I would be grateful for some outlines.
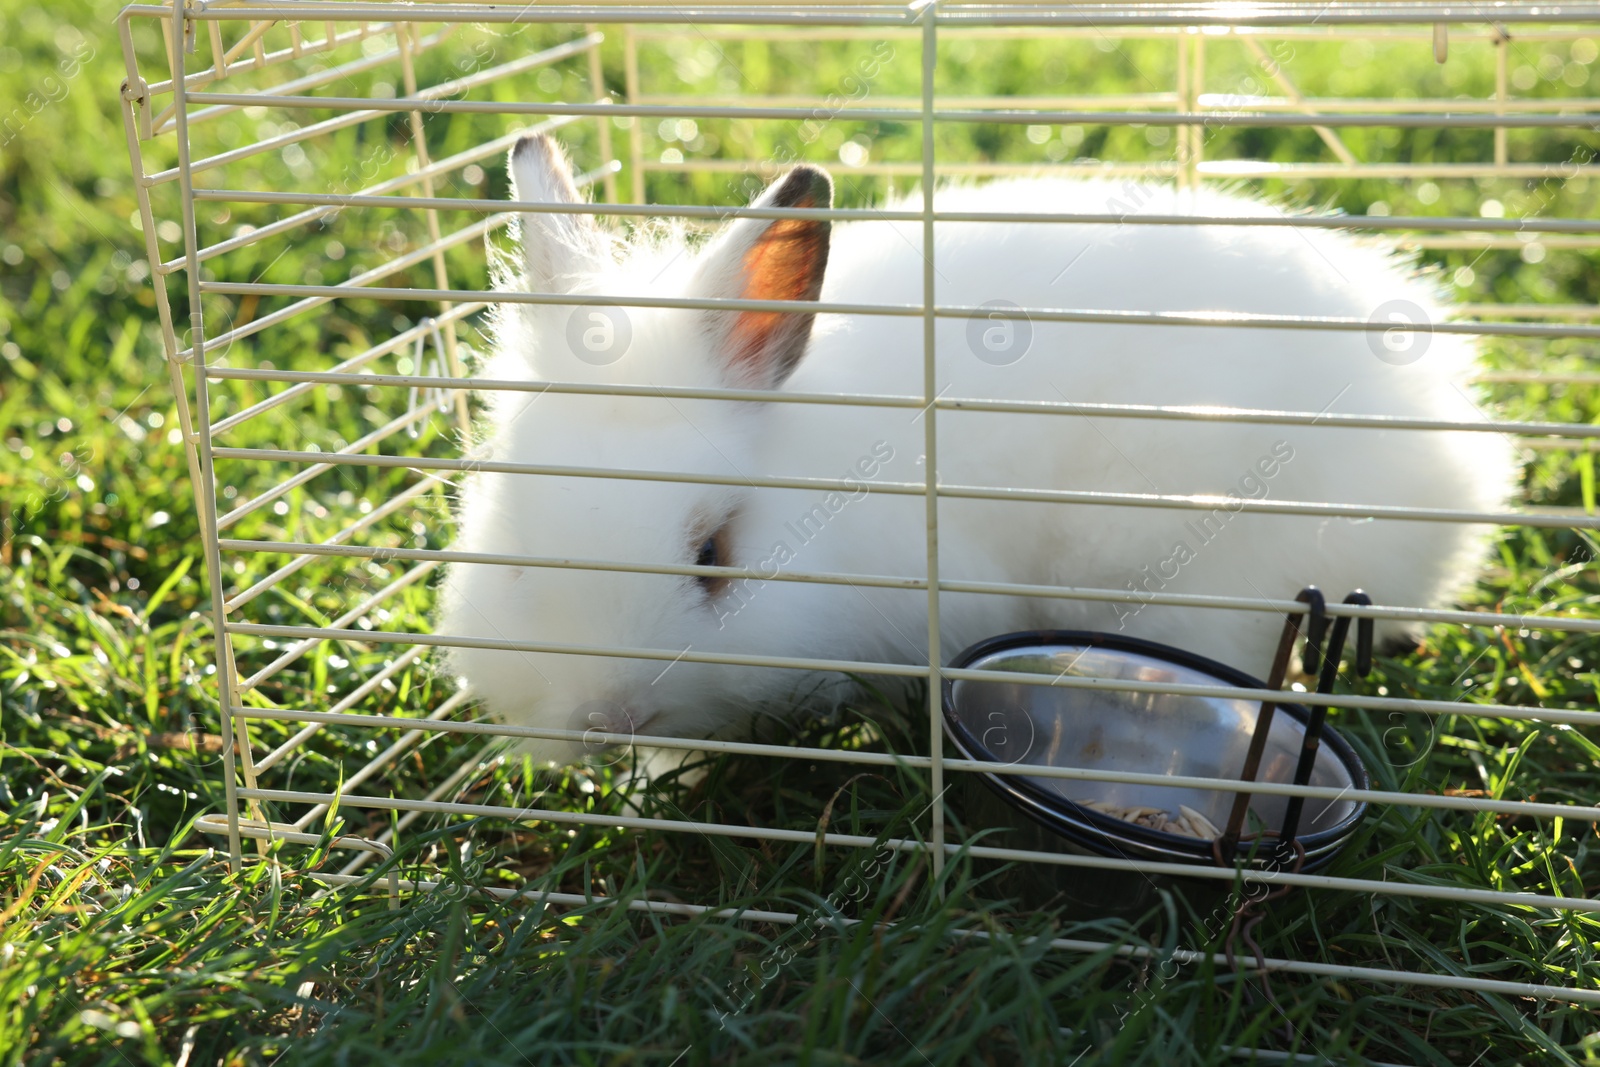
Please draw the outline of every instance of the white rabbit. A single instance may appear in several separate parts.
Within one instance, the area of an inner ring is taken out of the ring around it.
[[[924,413],[906,408],[506,392],[492,398],[483,446],[496,462],[728,476],[850,479],[850,490],[780,489],[643,480],[478,472],[460,506],[457,551],[553,559],[745,567],[767,576],[806,572],[925,577],[925,499],[870,488],[923,481]],[[1441,606],[1473,579],[1487,530],[1452,523],[1257,514],[1221,502],[1208,510],[945,498],[938,512],[942,578],[1116,589],[1287,598],[1312,582],[1334,597],[1363,587],[1382,605]],[[1170,494],[1496,511],[1507,504],[1517,467],[1502,434],[938,410],[938,477],[944,485]],[[1473,369],[1473,344],[1453,335],[1026,321],[939,318],[936,336],[938,393],[946,397],[1175,405],[1481,420],[1461,380]],[[938,304],[1173,312],[1219,311],[1384,320],[1392,306],[1444,320],[1441,294],[1387,247],[1337,231],[1271,226],[938,223],[935,262]],[[926,663],[927,593],[860,586],[491,564],[450,565],[437,632],[457,637],[592,648]],[[923,319],[915,317],[521,305],[502,305],[487,377],[651,386],[922,396]],[[541,292],[920,305],[923,283],[921,222],[737,219],[698,250],[676,233],[624,246],[586,214],[524,214],[520,275],[501,284]],[[449,661],[496,717],[523,726],[693,737],[727,734],[805,692],[847,692],[842,675],[672,660],[462,648]],[[1130,603],[945,593],[940,656],[992,635],[1032,628],[1117,630],[1179,646],[1264,675],[1282,619],[1274,614]],[[939,211],[1278,216],[1277,209],[1236,194],[1031,178],[936,191]],[[522,140],[509,162],[519,200],[578,203],[568,163],[552,140]],[[825,171],[801,165],[766,191],[757,206],[828,207],[833,189]],[[564,762],[582,751],[573,743],[532,741],[534,756]]]

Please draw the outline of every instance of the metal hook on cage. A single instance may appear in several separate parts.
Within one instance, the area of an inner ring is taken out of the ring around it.
[[[1328,629],[1325,598],[1315,586],[1307,586],[1296,596],[1297,601],[1308,605],[1303,663],[1309,673],[1320,667],[1317,693],[1331,693],[1352,621],[1348,615],[1340,615],[1333,624],[1326,649],[1321,648],[1323,632]],[[1257,897],[1243,893],[1234,908],[1229,934],[1223,943],[1225,957],[1236,974],[1242,971],[1235,949],[1241,939],[1255,957],[1260,985],[1267,1002],[1282,1014],[1267,973],[1264,954],[1253,932],[1266,917],[1264,905],[1292,893],[1293,886],[1284,886]],[[1297,835],[1304,798],[1295,795],[1289,799],[1283,829],[1251,835],[1252,842],[1276,841],[1267,861],[1269,868],[1299,873],[1307,855]],[[1238,793],[1224,834],[1212,842],[1212,857],[1220,867],[1234,862],[1250,797],[1246,792]],[[1306,785],[1316,759],[1327,708],[1321,704],[1314,706],[1306,727],[1294,785]],[[1301,612],[1287,613],[1269,680],[1269,688],[1280,689],[1287,674],[1287,666],[1301,628]],[[1241,779],[1247,783],[1255,778],[1277,703],[1270,700],[1262,702]],[[1367,616],[1358,620],[1356,669],[1363,676],[1371,670],[1374,622]],[[1373,601],[1359,589],[1344,597],[1344,604],[1366,606]]]
[[[422,320],[418,325],[428,327],[432,342],[432,358],[424,365],[424,336],[419,333],[415,340],[412,355],[413,372],[418,376],[442,377],[445,364],[444,343],[437,321],[430,317]],[[414,385],[409,390],[407,412],[408,416],[414,416],[419,410],[419,395],[423,404],[431,403],[435,410],[443,410],[449,402],[449,390],[441,387],[421,387]],[[407,436],[414,440],[420,437],[422,420],[413,417],[406,426]]]
[[[1317,758],[1328,709],[1328,704],[1318,703],[1312,707],[1305,729],[1298,763],[1293,779],[1293,785],[1303,786],[1309,783]],[[1335,621],[1323,661],[1316,692],[1324,696],[1332,694],[1351,621],[1350,615],[1341,615]],[[1357,675],[1363,677],[1370,673],[1372,663],[1373,621],[1369,615],[1358,620],[1356,666]],[[1304,796],[1294,795],[1289,798],[1279,843],[1297,844],[1297,835],[1304,805]],[[1361,590],[1357,590],[1345,596],[1343,604],[1369,607],[1373,601]]]
[[[1322,637],[1327,625],[1325,598],[1316,586],[1306,586],[1296,596],[1296,600],[1309,606],[1303,628],[1301,612],[1286,613],[1277,650],[1267,681],[1267,688],[1277,691],[1283,687],[1295,642],[1304,630],[1306,645],[1302,661],[1308,673],[1314,672]],[[1277,705],[1276,701],[1266,700],[1260,708],[1240,776],[1241,782],[1255,781]],[[1218,865],[1231,864],[1239,842],[1250,801],[1250,793],[1241,791],[1235,795],[1234,805],[1222,836],[1216,841],[1213,853]]]
[[[1302,653],[1302,671],[1309,675],[1317,675],[1319,668],[1321,647],[1328,628],[1325,597],[1317,587],[1313,585],[1305,588],[1297,595],[1296,600],[1309,605],[1305,630],[1306,643]],[[1291,620],[1298,621],[1298,616],[1290,615]]]

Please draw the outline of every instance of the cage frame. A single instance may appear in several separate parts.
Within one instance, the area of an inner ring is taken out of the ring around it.
[[[1600,425],[1483,422],[1045,401],[992,401],[938,395],[933,336],[939,318],[972,318],[983,309],[935,303],[933,229],[937,221],[1091,222],[1099,217],[938,211],[935,179],[948,174],[996,175],[1006,168],[938,165],[933,134],[939,122],[1169,124],[1190,150],[1181,164],[1110,165],[1096,174],[1169,177],[1183,184],[1268,173],[1204,158],[1201,131],[1212,124],[1310,127],[1341,161],[1299,174],[1385,177],[1546,177],[1569,164],[1515,164],[1506,151],[1509,130],[1600,125],[1600,98],[1577,100],[1582,112],[1512,97],[1507,87],[1507,26],[1535,40],[1597,35],[1600,4],[1496,3],[1489,27],[1478,10],[1430,0],[1340,0],[1317,8],[1286,2],[1250,6],[1135,0],[1088,4],[875,3],[853,8],[715,0],[692,8],[614,2],[514,9],[467,0],[399,5],[348,0],[175,0],[125,7],[117,22],[128,78],[120,94],[160,325],[190,475],[197,493],[215,639],[226,810],[195,825],[226,838],[229,863],[242,865],[244,840],[319,841],[307,828],[333,803],[405,813],[381,838],[340,835],[332,844],[358,853],[342,871],[315,874],[329,885],[361,883],[360,867],[390,854],[389,835],[425,814],[579,823],[925,853],[937,871],[949,855],[1121,870],[1129,862],[949,843],[942,802],[947,773],[1006,773],[1086,780],[1143,780],[1237,793],[1238,781],[985,763],[943,756],[941,690],[946,679],[1089,687],[1094,681],[946,668],[934,654],[926,666],[492,641],[477,645],[545,652],[837,670],[927,681],[930,755],[906,756],[728,741],[602,736],[667,748],[925,770],[932,802],[925,836],[893,839],[463,803],[442,799],[484,764],[473,758],[422,799],[263,788],[257,779],[323,726],[400,728],[401,737],[345,781],[354,788],[429,734],[579,738],[580,733],[453,719],[470,698],[461,690],[425,718],[356,714],[349,709],[386,678],[457,636],[363,631],[360,639],[411,648],[328,710],[247,708],[241,697],[317,642],[345,639],[362,603],[328,628],[233,622],[236,611],[317,557],[384,558],[414,565],[363,603],[378,603],[448,562],[486,562],[748,578],[745,568],[627,565],[612,561],[482,557],[446,550],[369,548],[350,539],[432,486],[427,477],[323,543],[250,541],[224,536],[229,525],[277,497],[266,493],[222,513],[214,490],[219,459],[303,464],[302,483],[333,464],[719,482],[709,477],[361,453],[435,413],[467,425],[466,393],[487,388],[626,396],[661,393],[656,387],[489,380],[465,374],[456,326],[496,302],[785,310],[784,302],[621,298],[466,290],[450,285],[442,253],[497,229],[517,213],[578,212],[604,217],[883,219],[920,223],[926,250],[920,305],[818,304],[816,311],[922,319],[923,395],[774,394],[734,389],[666,389],[670,397],[921,409],[927,458],[923,482],[875,484],[873,490],[924,498],[928,527],[926,577],[788,572],[778,578],[926,591],[930,649],[940,649],[940,594],[981,593],[1127,602],[1123,590],[944,580],[938,571],[940,499],[1027,499],[1159,508],[1213,508],[1215,497],[954,486],[938,482],[937,414],[956,409],[1167,419],[1515,433],[1531,448],[1596,451]],[[916,43],[921,59],[921,99],[840,108],[840,114],[921,124],[921,163],[861,171],[918,178],[925,193],[921,211],[669,207],[645,202],[648,173],[710,168],[645,161],[641,120],[654,117],[803,118],[815,111],[801,101],[696,103],[642,89],[637,51],[677,27],[703,21],[713,34],[814,34],[819,41],[873,31]],[[1226,109],[1203,93],[1208,38],[1239,37],[1253,47],[1276,36],[1373,36],[1430,42],[1441,62],[1453,38],[1496,43],[1496,97],[1483,102],[1309,99],[1283,74],[1280,96]],[[1175,91],[1112,99],[1118,110],[1087,110],[1092,101],[976,97],[947,108],[934,80],[941,33],[1004,38],[1047,28],[1061,34],[1119,33],[1170,39],[1179,55]],[[436,177],[499,153],[525,129],[441,161],[428,158],[422,110],[522,113],[545,128],[595,119],[604,165],[580,178],[604,186],[607,200],[579,207],[437,196]],[[202,264],[248,243],[276,236],[343,207],[407,207],[428,218],[429,243],[339,285],[289,285],[205,280]],[[409,115],[418,169],[344,196],[201,187],[197,174],[384,113]],[[303,312],[353,294],[436,304],[436,315],[323,372],[216,366],[210,354]],[[337,453],[231,448],[216,439],[228,430],[327,384],[393,386],[430,393],[401,416]],[[1564,248],[1600,249],[1600,223],[1585,220],[1305,216],[1272,220],[1118,215],[1116,222],[1155,226],[1204,222],[1426,233],[1416,247],[1517,248],[1531,231]],[[417,87],[414,57],[447,42],[452,22],[584,25],[584,37],[441,85]],[[1140,862],[1145,872],[1530,908],[1600,912],[1600,899]],[[1363,164],[1342,147],[1340,129],[1373,125],[1493,129],[1493,159],[1473,169],[1439,164]],[[1246,969],[1455,989],[1599,1005],[1600,990],[1291,959],[1240,960]],[[1464,305],[1466,319],[1433,325],[1437,332],[1536,339],[1600,338],[1600,310],[1580,305]],[[334,110],[339,117],[208,159],[192,159],[189,126],[244,106]],[[1246,511],[1600,530],[1600,518],[1556,510],[1495,513],[1247,500]],[[451,98],[498,77],[585,55],[596,102],[515,106]],[[1299,703],[1594,725],[1594,712],[1381,696],[1296,694]],[[1210,316],[1027,308],[1036,320],[1369,331],[1366,321],[1254,315]],[[390,32],[396,48],[265,92],[217,93],[214,82]],[[1330,604],[1329,616],[1597,633],[1600,619]],[[1600,822],[1600,807],[1367,790],[1369,803]],[[201,245],[195,205],[211,202],[279,204],[297,212],[242,238]],[[405,75],[405,94],[382,100],[308,95],[338,73],[398,62]],[[296,303],[239,328],[208,336],[202,296],[296,296]],[[287,388],[245,410],[213,420],[206,386],[215,379],[281,383]],[[1294,600],[1156,593],[1141,602],[1293,614],[1307,609]],[[291,561],[248,589],[227,591],[224,552],[288,552]],[[150,191],[174,182],[182,202],[183,254],[163,259]],[[629,909],[793,925],[801,915],[631,899]],[[135,18],[161,25],[171,78],[143,80],[131,30]],[[432,340],[444,373],[382,374],[363,369],[386,355]],[[235,668],[235,636],[282,638],[298,643],[247,679]],[[600,65],[601,28],[621,27],[627,75],[621,103],[607,97]],[[250,719],[303,722],[297,735],[257,760],[249,741]],[[1133,684],[1137,690],[1274,700],[1277,690]],[[142,143],[171,134],[177,144],[178,166],[147,174]],[[374,285],[407,267],[432,263],[433,289]],[[605,898],[495,887],[487,892],[576,906]],[[192,315],[185,344],[168,290],[180,273]],[[1328,799],[1331,788],[1255,783],[1251,792]],[[445,235],[438,224],[441,209],[479,211],[482,221]],[[292,825],[264,820],[261,802],[310,805]],[[777,488],[839,488],[823,478],[728,480]],[[625,163],[613,155],[611,117],[633,117]],[[291,26],[292,47],[268,54],[261,40],[278,19]],[[435,890],[441,883],[389,874],[391,892]],[[1103,952],[1110,943],[1060,937],[1053,948]],[[1585,376],[1530,372],[1498,380],[1565,382]],[[251,23],[243,39],[225,46],[222,22]],[[1156,959],[1156,949],[1124,944],[1114,950],[1128,959]],[[1222,961],[1222,955],[1179,948],[1176,962]],[[207,46],[212,66],[191,72],[187,55]],[[302,22],[324,22],[322,41],[302,37]],[[632,200],[616,198],[625,171]]]

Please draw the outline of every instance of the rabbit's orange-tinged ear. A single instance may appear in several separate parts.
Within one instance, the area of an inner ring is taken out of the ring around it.
[[[830,222],[810,219],[741,219],[732,224],[705,255],[694,290],[709,296],[752,300],[811,302],[818,300],[828,259]],[[732,385],[772,389],[783,382],[800,362],[809,340],[815,313],[808,311],[707,311],[708,332]],[[801,165],[770,187],[753,206],[806,209],[831,207],[833,187],[825,170]]]
[[[564,293],[570,291],[576,278],[592,270],[603,260],[603,236],[591,215],[579,213],[525,213],[521,215],[521,242],[528,283],[535,291]],[[560,146],[546,134],[532,134],[518,141],[509,154],[508,169],[512,182],[512,198],[521,201],[573,205],[584,203],[574,183],[571,166]]]

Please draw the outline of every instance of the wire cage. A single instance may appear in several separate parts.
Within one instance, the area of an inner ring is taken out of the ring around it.
[[[423,632],[431,584],[448,561],[452,481],[481,462],[470,445],[475,390],[627,392],[627,387],[474,380],[484,315],[497,301],[557,298],[489,292],[489,245],[529,205],[506,202],[500,160],[527,131],[559,131],[594,202],[580,209],[620,225],[671,217],[691,227],[719,221],[783,167],[743,131],[765,124],[802,125],[798,157],[830,160],[863,205],[946,179],[1048,173],[1184,185],[1241,184],[1324,203],[1350,190],[1368,205],[1366,215],[1289,214],[1274,224],[1372,232],[1456,264],[1462,319],[1433,328],[1480,337],[1508,354],[1481,378],[1514,398],[1591,383],[1581,355],[1600,333],[1591,304],[1507,300],[1469,282],[1483,257],[1517,260],[1529,270],[1578,270],[1600,242],[1600,224],[1573,209],[1596,166],[1581,132],[1598,128],[1600,101],[1517,55],[1518,44],[1559,41],[1592,60],[1600,4],[1497,3],[1491,12],[1427,2],[771,5],[529,4],[218,1],[127,7],[118,21],[127,74],[122,96],[143,231],[209,566],[227,811],[200,821],[242,864],[248,839],[315,843],[330,807],[391,813],[383,832],[337,837],[354,855],[329,883],[352,883],[418,819],[488,816],[560,827],[586,822],[783,841],[818,836],[737,823],[670,822],[458,798],[495,757],[489,745],[520,730],[475,716],[470,693],[420,669],[452,635]],[[756,661],[926,682],[927,751],[903,756],[745,741],[660,743],[780,759],[906,766],[922,776],[929,805],[915,834],[887,847],[1045,864],[1117,867],[1124,862],[972,845],[947,821],[945,785],[985,765],[948,756],[941,739],[941,683],[992,676],[941,662],[807,663],[772,648]],[[1150,602],[1294,616],[1306,604],[1244,588],[1228,599],[1061,585],[987,590],[939,578],[939,502],[960,490],[938,479],[938,418],[974,401],[934,391],[933,323],[985,312],[936,302],[931,271],[918,308],[846,308],[906,315],[926,323],[927,392],[895,397],[831,397],[921,412],[928,450],[921,483],[898,487],[926,501],[927,576],[852,576],[925,592],[937,650],[941,596],[986,591],[1104,603]],[[1518,908],[1541,918],[1600,910],[1596,897],[1276,871],[1250,878],[1314,891],[1431,898],[1468,908]],[[1592,732],[1592,710],[1384,690],[1375,695],[1297,696],[1414,724],[1515,718]],[[1294,958],[1244,962],[1286,972],[1600,1004],[1592,975],[1536,983]],[[1370,789],[1365,802],[1443,816],[1565,820],[1591,831],[1600,807],[1485,794]],[[1406,619],[1467,630],[1592,635],[1600,621],[1580,604],[1560,615],[1330,604],[1334,619]],[[1408,95],[1354,98],[1334,85],[1301,86],[1285,57],[1297,49],[1343,49],[1359,63],[1379,55],[1423,69]],[[1032,91],[989,94],[941,76],[943,50],[998,55],[1023,47],[1059,50],[1059,78]],[[1494,423],[1539,464],[1587,462],[1600,431],[1587,421],[1531,416]],[[1412,515],[1425,521],[1491,521],[1507,529],[1591,531],[1600,526],[1591,506],[1536,500],[1514,513]],[[1530,191],[1521,211],[1409,215],[1382,202],[1430,204],[1499,180]],[[786,80],[720,81],[698,58],[736,48],[770,58],[791,47]],[[828,50],[871,58],[891,75],[820,87],[807,81],[804,57]],[[407,754],[439,740],[461,748],[456,771],[422,792],[404,780]],[[321,742],[343,767],[340,793],[297,788],[294,771]],[[585,649],[517,643],[507,649],[718,663],[719,657],[671,648]],[[1421,136],[1471,138],[1472,159],[1406,158],[1385,148]],[[1086,72],[1134,44],[1160,63],[1116,87]],[[267,280],[282,249],[317,246],[321,267],[291,280]],[[344,608],[318,614],[305,574],[336,574]],[[1327,412],[1221,412],[1204,416],[1309,426]],[[1098,404],[1097,419],[1196,418],[1182,410]],[[994,130],[993,149],[980,155],[940,136],[950,126]],[[1264,317],[1258,326],[1370,331],[1372,323]],[[1006,409],[1066,419],[1090,414],[1058,396]],[[1110,505],[1185,508],[1183,494],[1124,494]],[[346,440],[331,430],[329,412],[358,409],[364,433]],[[271,424],[279,447],[240,447],[238,429]],[[1359,503],[1299,502],[1356,522],[1375,516]],[[1026,309],[1026,313],[1106,321],[1102,308]],[[930,228],[941,215],[935,192],[904,223]],[[605,568],[625,560],[526,560],[524,566]],[[687,915],[709,905],[632,900],[629,906]],[[877,847],[874,839],[823,833],[831,848]],[[820,217],[858,219],[868,210],[848,203]],[[395,889],[428,890],[436,882],[394,876]],[[1198,875],[1228,886],[1238,873],[1221,868]],[[1276,786],[1281,794],[1328,797],[1314,787]],[[795,573],[779,580],[829,582],[839,575]],[[1111,221],[1160,224],[1113,208]],[[1197,787],[1228,791],[1236,780],[1204,779]],[[542,893],[552,903],[583,903],[587,897]],[[1113,770],[1080,779],[1128,781]],[[1065,952],[1102,946],[1063,939]],[[1522,692],[1541,691],[1535,667]]]

